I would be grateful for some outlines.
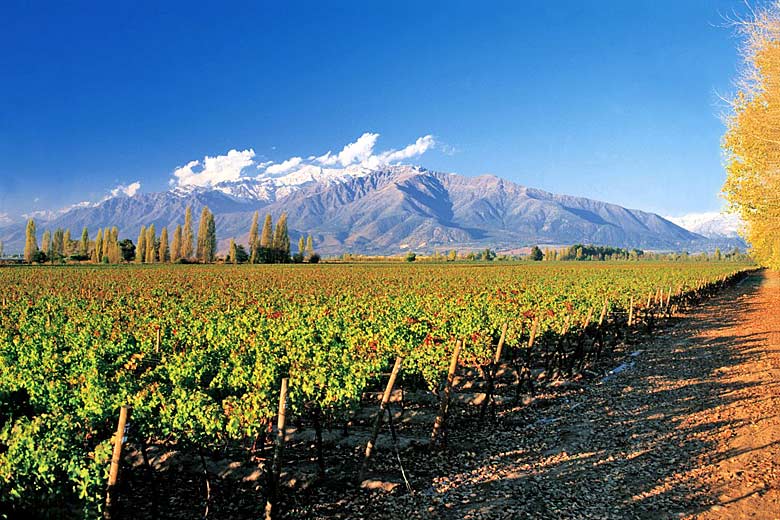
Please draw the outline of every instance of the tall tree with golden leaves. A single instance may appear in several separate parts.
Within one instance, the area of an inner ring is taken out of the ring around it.
[[[146,263],[154,263],[156,260],[156,234],[155,225],[152,223],[147,229],[146,243],[145,260]]]
[[[95,242],[95,247],[93,252],[92,259],[94,262],[98,263],[102,262],[103,240],[103,233],[102,229],[98,229],[98,231]]]
[[[181,258],[182,236],[182,229],[181,225],[177,225],[174,231],[171,248],[170,254],[172,262],[176,262]]]
[[[191,205],[186,208],[185,214],[184,225],[182,231],[182,236],[180,254],[181,258],[188,259],[192,258],[194,247],[194,241],[193,226]]]
[[[147,232],[145,226],[141,226],[136,246],[136,256],[135,261],[138,263],[144,263],[146,258],[146,240]]]
[[[197,239],[197,246],[196,255],[199,262],[210,263],[214,261],[216,250],[216,235],[214,218],[208,207],[204,206],[201,214]]]
[[[159,261],[164,263],[170,261],[170,254],[168,240],[168,234],[167,227],[163,227],[161,231],[159,248],[158,255]]]
[[[255,263],[256,251],[258,244],[259,237],[258,234],[258,226],[259,212],[255,211],[253,215],[248,238],[248,242],[250,255],[250,263]]]
[[[32,263],[34,257],[38,250],[36,234],[36,226],[33,219],[29,219],[26,228],[26,236],[24,252],[24,259],[26,263]]]
[[[780,2],[773,2],[765,8],[753,11],[753,18],[737,23],[743,37],[743,54],[745,62],[737,83],[741,87],[731,103],[732,112],[727,121],[727,131],[721,143],[725,152],[727,179],[722,190],[732,210],[739,214],[744,223],[743,235],[750,244],[752,256],[762,265],[780,270]]]

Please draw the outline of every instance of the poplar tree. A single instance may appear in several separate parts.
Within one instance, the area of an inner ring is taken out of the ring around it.
[[[253,215],[252,223],[251,223],[248,240],[249,240],[250,263],[255,263],[257,243],[259,238],[258,233],[258,226],[259,212],[255,211]]]
[[[305,254],[305,239],[303,235],[299,236],[298,247],[299,254],[303,257]]]
[[[727,121],[727,130],[722,141],[725,157],[727,177],[722,191],[733,211],[739,214],[744,224],[743,234],[751,246],[751,254],[760,265],[780,270],[780,166],[780,48],[780,2],[767,2],[765,7],[751,10],[751,17],[740,21],[738,26],[744,39],[742,53],[746,62],[736,82],[741,89],[731,101],[732,113]]]
[[[113,226],[110,232],[110,245],[108,253],[109,262],[113,264],[117,264],[121,262],[123,257],[122,252],[121,246],[119,245],[118,232],[118,228]]]
[[[151,224],[147,229],[146,243],[145,252],[145,259],[146,263],[154,263],[156,260],[156,253],[155,249],[156,241],[156,234],[155,225]]]
[[[306,254],[309,258],[310,257],[314,254],[313,239],[313,238],[311,234],[309,234],[306,240]]]
[[[103,233],[102,229],[99,229],[96,237],[95,244],[95,248],[93,254],[93,260],[98,263],[102,262],[103,240]]]
[[[80,247],[80,254],[85,257],[89,255],[89,239],[88,228],[85,226],[83,229],[81,238]]]
[[[24,258],[25,262],[30,263],[32,262],[34,256],[38,251],[36,235],[36,227],[33,219],[29,219],[26,226],[26,236],[24,254]]]
[[[249,255],[254,257],[253,263],[266,263],[274,261],[275,252],[273,250],[273,222],[270,214],[266,214],[259,240],[255,242],[255,246]]]
[[[160,262],[170,262],[170,254],[168,242],[168,234],[167,227],[163,227],[161,233],[160,238],[160,242],[158,256]]]
[[[101,261],[110,261],[109,257],[110,245],[111,241],[110,240],[110,228],[106,227],[103,232],[103,245],[101,257]]]
[[[216,255],[217,244],[216,229],[214,216],[209,210],[208,221],[208,229],[207,229],[209,240],[207,252],[210,262],[214,260]]]
[[[171,261],[174,262],[178,261],[181,257],[182,237],[182,229],[181,225],[177,225],[174,231],[170,255],[171,255]]]
[[[71,234],[69,228],[65,230],[63,240],[63,256],[68,257],[71,252]]]
[[[4,246],[2,241],[0,239],[0,258],[2,258],[4,253]]]
[[[180,254],[181,258],[188,259],[192,258],[193,252],[193,227],[191,206],[186,207],[184,225],[182,231],[181,247]]]
[[[197,240],[197,257],[198,261],[205,263],[213,262],[216,252],[216,239],[215,224],[213,215],[208,208],[204,206],[201,215]]]
[[[64,231],[62,228],[58,228],[55,232],[52,239],[52,252],[53,250],[52,260],[57,259],[61,259],[64,255]]]
[[[50,261],[53,252],[52,248],[51,233],[49,230],[45,230],[42,236],[41,246],[41,250],[45,253]]]
[[[272,249],[273,245],[273,226],[271,214],[267,214],[264,223],[260,240],[260,247]]]
[[[136,263],[144,263],[146,254],[146,230],[145,226],[141,226],[137,242],[136,253]]]
[[[232,237],[230,240],[229,253],[229,259],[231,263],[235,264],[239,263],[237,261],[237,249],[235,241]]]
[[[273,249],[275,250],[277,257],[277,261],[282,262],[288,262],[290,258],[290,242],[287,225],[287,213],[282,213],[276,226],[273,241]]]

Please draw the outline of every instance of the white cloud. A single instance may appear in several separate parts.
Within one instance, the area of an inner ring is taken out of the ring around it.
[[[436,143],[432,135],[427,135],[417,139],[416,141],[400,150],[391,150],[383,152],[377,155],[372,155],[363,161],[362,165],[372,169],[375,169],[385,165],[396,163],[403,160],[419,156],[423,154],[433,147]]]
[[[8,213],[2,212],[0,212],[0,225],[5,225],[9,224],[13,222],[13,220]]]
[[[390,163],[399,161],[422,155],[435,145],[435,141],[432,135],[427,135],[417,139],[415,143],[411,144],[400,150],[387,153],[385,159]]]
[[[239,180],[244,169],[254,164],[255,153],[253,149],[239,151],[232,149],[225,155],[212,157],[206,156],[202,162],[194,160],[174,170],[171,184],[178,186],[191,186],[208,187],[222,182]]]
[[[325,154],[315,158],[314,161],[327,166],[331,165],[335,165],[338,161],[338,156],[332,154],[330,150]]]
[[[301,164],[303,160],[301,157],[293,157],[286,160],[281,163],[272,165],[267,167],[265,171],[270,174],[278,174],[287,172],[293,169]]]
[[[239,180],[248,177],[243,170],[252,165],[261,172],[257,177],[281,175],[305,178],[311,177],[315,171],[322,175],[323,168],[346,168],[358,166],[369,169],[375,169],[419,156],[439,145],[432,135],[426,135],[418,138],[412,143],[403,148],[375,152],[380,133],[365,132],[353,142],[346,144],[339,153],[328,152],[320,156],[310,155],[293,156],[280,163],[269,161],[255,162],[255,151],[251,149],[240,151],[232,149],[225,155],[213,157],[204,157],[202,161],[194,160],[174,170],[170,183],[173,187],[211,187],[222,182]],[[121,186],[116,189],[132,189],[132,183],[129,187]]]
[[[413,143],[399,150],[389,150],[375,154],[374,150],[380,134],[376,133],[366,132],[358,138],[355,142],[347,144],[338,154],[334,154],[330,151],[314,159],[314,162],[324,166],[333,166],[340,163],[344,167],[355,164],[359,164],[368,168],[376,168],[422,155],[436,145],[436,141],[432,135],[427,135],[420,137]]]
[[[110,191],[110,196],[106,198],[116,197],[122,195],[129,197],[134,196],[140,189],[141,185],[139,181],[136,181],[127,185],[119,185],[115,188]]]
[[[343,166],[348,166],[355,163],[361,163],[373,155],[373,150],[379,137],[379,133],[371,133],[367,132],[362,135],[354,142],[346,145],[338,155],[338,161]]]

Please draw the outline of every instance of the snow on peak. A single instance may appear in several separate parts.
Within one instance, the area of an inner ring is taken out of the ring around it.
[[[709,238],[718,237],[737,237],[742,224],[742,222],[738,215],[732,213],[710,212],[704,212],[700,213],[692,213],[677,217],[664,217],[668,220],[685,229]]]
[[[398,174],[417,172],[424,170],[417,166],[397,165],[374,169],[358,164],[350,165],[343,168],[327,168],[322,166],[307,164],[281,174],[272,174],[267,171],[261,173],[254,177],[244,177],[238,180],[224,181],[209,187],[193,186],[177,186],[170,191],[179,196],[187,196],[195,192],[218,191],[236,199],[272,202],[288,195],[301,188],[315,184],[323,184],[327,185],[339,183],[367,176],[378,171],[386,171]]]
[[[437,142],[431,134],[419,137],[416,141],[400,149],[375,150],[380,133],[365,132],[353,142],[346,144],[338,154],[329,151],[323,155],[303,157],[294,156],[280,162],[255,160],[256,154],[252,148],[244,150],[231,149],[224,155],[206,156],[201,160],[193,160],[175,169],[169,182],[172,193],[183,195],[204,191],[218,190],[234,197],[268,199],[278,190],[289,191],[311,183],[340,181],[365,176],[374,171],[391,168],[435,148]],[[248,174],[249,168],[260,172],[256,177]],[[131,185],[124,189],[134,189]],[[262,189],[251,187],[260,185]]]

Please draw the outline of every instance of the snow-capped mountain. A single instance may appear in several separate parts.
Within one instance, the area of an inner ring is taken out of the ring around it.
[[[223,182],[207,187],[179,187],[160,193],[137,193],[132,196],[111,197],[93,205],[75,208],[38,227],[42,229],[69,228],[75,234],[86,226],[93,237],[98,228],[117,225],[123,237],[135,239],[142,225],[154,224],[158,230],[182,223],[186,206],[191,206],[196,219],[204,205],[215,213],[218,239],[226,243],[231,238],[246,242],[253,211],[272,213],[275,218],[284,211],[289,215],[288,224],[293,242],[302,234],[313,234],[318,251],[327,255],[343,252],[390,254],[409,249],[426,251],[455,248],[482,248],[511,249],[536,244],[562,245],[584,243],[662,250],[700,250],[709,248],[708,240],[657,215],[584,198],[554,194],[523,186],[489,175],[471,177],[430,171],[416,166],[384,166],[375,170],[355,165],[340,169],[307,165],[285,175],[262,174],[256,177]],[[9,251],[22,250],[25,225],[18,223],[0,228],[0,236]]]
[[[264,172],[254,177],[245,177],[238,180],[220,182],[206,187],[189,185],[173,187],[171,192],[182,197],[187,197],[195,193],[204,193],[210,191],[218,191],[240,201],[266,202],[271,203],[283,198],[303,187],[318,183],[327,185],[367,176],[373,171],[361,165],[353,165],[343,168],[326,168],[315,165],[305,165],[290,172],[275,175]]]
[[[670,221],[688,230],[709,238],[724,237],[733,238],[739,236],[739,230],[742,223],[738,215],[732,213],[710,212],[704,212],[702,213],[693,213],[678,217],[665,217]]]

